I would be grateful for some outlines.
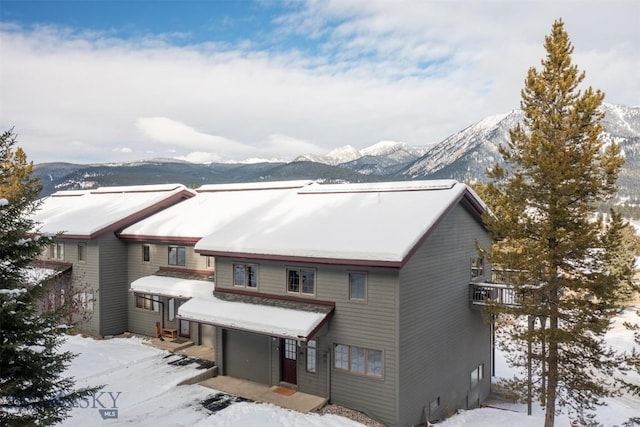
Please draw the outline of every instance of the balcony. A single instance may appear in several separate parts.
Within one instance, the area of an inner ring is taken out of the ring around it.
[[[493,283],[473,282],[469,284],[469,299],[472,306],[485,306],[489,304],[499,304],[507,306],[515,306],[519,305],[518,301],[519,297],[517,293],[513,287],[502,283]]]

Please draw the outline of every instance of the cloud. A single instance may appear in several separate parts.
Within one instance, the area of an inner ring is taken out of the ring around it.
[[[565,1],[489,2],[461,1],[447,2],[356,0],[294,3],[288,13],[276,18],[273,31],[259,35],[279,40],[275,49],[255,48],[269,43],[222,41],[172,45],[174,38],[162,35],[123,39],[114,32],[87,32],[52,26],[28,28],[15,24],[0,24],[2,55],[0,66],[0,128],[15,126],[22,147],[34,162],[65,160],[83,162],[122,161],[165,155],[208,162],[262,158],[290,159],[301,153],[323,154],[347,144],[361,149],[381,140],[398,140],[417,145],[432,144],[487,116],[506,112],[518,107],[520,90],[529,66],[537,66],[544,55],[542,44],[555,18],[562,17],[575,48],[574,60],[587,74],[586,83],[605,92],[609,103],[638,104],[640,81],[631,77],[637,73],[640,50],[637,25],[640,3],[622,0],[582,2]]]

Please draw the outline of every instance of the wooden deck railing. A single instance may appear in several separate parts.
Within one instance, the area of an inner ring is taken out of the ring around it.
[[[519,305],[518,300],[518,295],[513,287],[502,283],[493,283],[471,282],[469,288],[469,298],[472,305],[479,306],[483,306],[492,303],[515,306],[515,305]]]

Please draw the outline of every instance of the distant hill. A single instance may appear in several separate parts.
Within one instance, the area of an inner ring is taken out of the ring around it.
[[[59,190],[90,188],[101,186],[149,184],[176,182],[195,188],[203,184],[301,179],[311,179],[332,182],[356,182],[451,178],[461,181],[486,180],[485,169],[501,160],[496,147],[508,141],[510,129],[524,117],[522,111],[515,110],[505,114],[488,117],[450,136],[441,142],[431,146],[411,146],[401,142],[383,141],[359,151],[350,145],[338,148],[323,156],[306,154],[298,157],[293,162],[236,163],[232,164],[196,164],[170,159],[159,159],[119,164],[100,164],[84,165],[65,163],[48,163],[35,165],[34,173],[40,177],[43,185],[42,196],[47,195]],[[622,148],[626,161],[619,180],[619,195],[625,199],[640,203],[640,106],[633,107],[605,104],[603,108],[605,112],[603,141],[616,141]]]

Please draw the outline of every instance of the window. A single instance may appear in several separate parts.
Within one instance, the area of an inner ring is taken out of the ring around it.
[[[317,369],[317,344],[315,340],[310,340],[307,342],[306,361],[306,371],[312,373],[316,373]]]
[[[86,244],[84,243],[79,243],[77,246],[77,254],[78,262],[86,262]]]
[[[338,344],[335,348],[335,366],[336,368],[348,370],[349,368],[349,346]]]
[[[207,269],[213,269],[214,267],[214,257],[210,256],[206,256],[205,259],[205,265]]]
[[[64,258],[64,242],[53,242],[49,247],[49,258],[63,260]]]
[[[253,288],[257,288],[258,284],[258,266],[255,264],[233,264],[233,280],[234,286],[243,287]]]
[[[145,295],[136,295],[136,307],[146,310],[157,312],[159,311],[159,295],[143,294]]]
[[[142,256],[143,262],[150,262],[150,246],[148,245],[143,245],[142,248]]]
[[[310,295],[315,294],[315,271],[308,269],[287,269],[287,291],[293,293],[298,293]]]
[[[366,289],[367,277],[366,273],[358,272],[350,272],[349,275],[349,299],[353,300],[364,301],[366,298]]]
[[[168,252],[168,264],[171,265],[186,266],[185,255],[185,247],[169,247]]]
[[[473,387],[483,380],[484,376],[484,365],[482,362],[478,367],[471,371],[470,380],[471,378],[471,387]]]
[[[382,355],[382,350],[375,350],[352,346],[337,344],[334,350],[334,364],[335,368],[349,371],[357,374],[376,377],[382,377],[383,370]]]
[[[478,258],[473,258],[471,261],[471,279],[479,277],[484,276],[484,258],[482,257],[476,257]]]
[[[175,318],[175,299],[173,298],[169,298],[168,301],[168,319],[169,321],[173,321]]]
[[[94,298],[93,293],[89,292],[83,292],[81,293],[80,293],[76,296],[80,305],[81,309],[87,312],[93,312],[94,300]]]

